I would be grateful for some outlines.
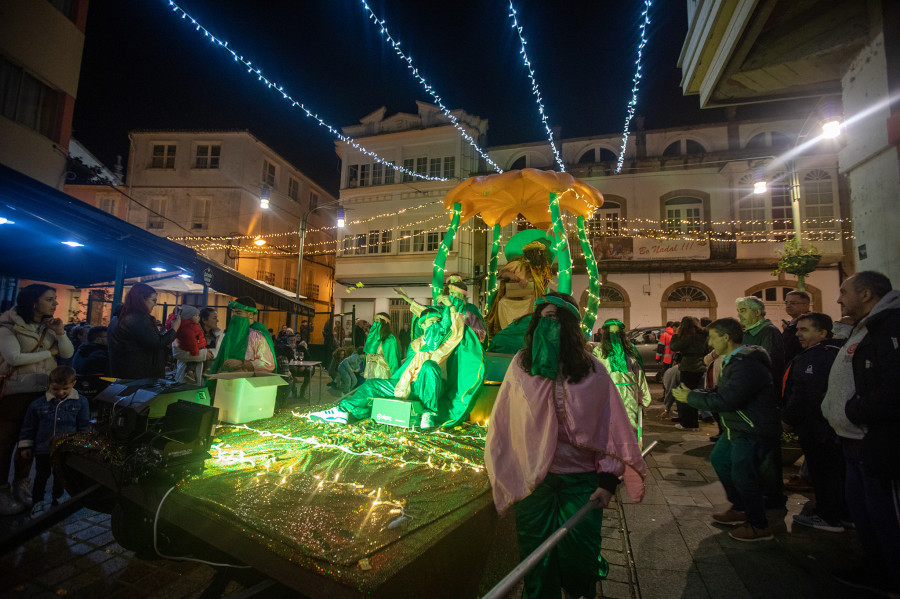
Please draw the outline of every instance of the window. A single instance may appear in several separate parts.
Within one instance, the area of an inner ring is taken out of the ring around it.
[[[431,158],[430,161],[429,176],[432,177],[437,178],[441,177],[441,170],[442,158]]]
[[[381,236],[381,253],[391,253],[392,249],[392,230],[383,230]]]
[[[588,225],[588,232],[590,237],[603,236],[616,236],[620,235],[621,208],[620,204],[610,201],[605,201],[600,209],[595,211],[594,215]]]
[[[398,241],[398,253],[406,253],[411,251],[411,244],[412,234],[411,230],[400,230],[400,237]]]
[[[684,233],[699,232],[703,230],[702,219],[702,202],[699,198],[683,197],[677,197],[666,201],[665,206],[665,231],[672,233],[679,232]]]
[[[679,156],[681,152],[681,141],[676,141],[667,146],[663,152],[663,157],[670,157]]]
[[[835,231],[836,227],[835,219],[832,180],[828,173],[820,169],[816,169],[806,174],[803,179],[803,190],[802,194],[805,219],[809,230],[818,232],[816,237],[824,240],[837,238]]]
[[[59,141],[59,117],[62,94],[50,88],[20,68],[0,58],[0,114],[55,141]]]
[[[368,236],[368,247],[367,254],[373,254],[378,253],[379,249],[379,244],[380,230],[370,230]]]
[[[590,149],[582,154],[578,160],[578,164],[588,164],[596,162],[596,153],[594,149]]]
[[[195,152],[194,168],[201,169],[218,169],[220,160],[221,148],[221,144],[197,144]]]
[[[295,202],[299,201],[299,181],[298,181],[292,177],[289,177],[288,186],[288,196]]]
[[[151,198],[147,204],[148,214],[147,229],[163,229],[165,224],[165,219],[166,199],[161,197],[156,198]]]
[[[703,145],[694,140],[688,139],[685,142],[685,153],[688,155],[698,154],[702,154],[706,151]]]
[[[598,291],[598,299],[600,304],[612,302],[623,302],[626,300],[619,291],[607,285],[602,285]]]
[[[411,327],[412,319],[412,314],[410,308],[410,304],[404,299],[391,298],[390,303],[390,317],[392,330],[396,332],[401,330],[405,327]]]
[[[264,159],[262,171],[262,183],[274,189],[276,180],[276,165]]]
[[[663,157],[672,157],[686,155],[702,154],[706,152],[705,147],[699,142],[689,139],[675,141],[668,146],[667,146],[663,152]]]
[[[194,198],[192,204],[192,217],[191,228],[203,230],[208,229],[209,223],[211,202],[211,198]]]
[[[370,180],[371,164],[360,164],[359,167],[359,180],[358,185],[361,187],[369,186],[371,184]]]
[[[454,155],[449,157],[443,157],[443,178],[453,178],[456,176],[455,171],[455,159]]]
[[[427,232],[426,245],[426,251],[432,252],[437,251],[441,244],[441,242],[444,236],[444,232],[438,231]]]
[[[354,188],[358,187],[359,179],[359,165],[350,165],[348,168],[348,188]]]
[[[415,167],[415,159],[403,159],[403,168],[407,171],[413,171]],[[402,182],[407,182],[411,181],[415,178],[406,172],[403,172]]]
[[[309,203],[308,210],[314,210],[318,205],[319,199],[319,195],[314,192],[309,192]]]
[[[790,147],[792,143],[791,137],[784,133],[777,131],[771,131],[758,134],[752,137],[746,144],[746,149],[761,149],[769,147],[777,149],[784,149]]]
[[[743,177],[739,182],[740,196],[737,213],[740,231],[745,234],[745,238],[756,239],[768,239],[770,230],[775,239],[783,240],[788,238],[793,230],[793,226],[789,187],[785,173],[776,173],[768,186],[767,192],[763,194],[754,194],[753,189],[754,177],[751,173]]]
[[[527,167],[527,158],[523,155],[515,160],[511,165],[508,170],[518,170],[523,169]]]
[[[415,173],[422,175],[427,175],[427,157],[420,157],[416,159],[416,166]]]
[[[110,195],[104,195],[98,195],[98,207],[102,210],[116,217],[117,197]]]
[[[366,234],[357,234],[355,240],[354,255],[366,255]]]
[[[377,162],[372,165],[372,185],[381,185],[383,182],[383,172],[384,168],[382,163]]]
[[[175,166],[176,144],[153,144],[152,149],[151,168],[158,169],[174,169]]]
[[[384,184],[393,184],[395,181],[395,167],[388,165],[385,166],[384,180]]]
[[[708,302],[709,298],[703,290],[697,287],[688,285],[684,285],[676,288],[670,294],[666,300],[670,302]]]

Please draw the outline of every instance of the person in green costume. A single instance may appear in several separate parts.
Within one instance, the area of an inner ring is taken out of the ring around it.
[[[210,373],[241,371],[274,373],[276,362],[273,342],[267,328],[254,317],[259,313],[255,302],[251,297],[243,296],[227,304],[232,313],[221,346],[210,369]]]
[[[593,500],[599,509],[608,506],[622,475],[632,501],[641,501],[644,493],[643,478],[647,472],[636,439],[611,377],[587,347],[580,325],[581,317],[574,299],[568,294],[550,293],[538,299],[526,337],[526,347],[517,353],[506,374],[491,413],[485,447],[485,464],[490,481],[495,505],[500,515],[513,506],[520,558],[525,559],[584,505]],[[524,576],[523,599],[559,599],[562,588],[570,596],[594,597],[597,580],[606,577],[610,566],[601,555],[603,509],[590,510],[570,532]]]
[[[645,373],[639,361],[639,355],[635,347],[625,336],[625,324],[615,318],[604,322],[601,328],[601,337],[599,343],[593,348],[593,353],[604,365],[615,383],[629,417],[632,426],[637,432],[639,424],[638,416],[642,408],[650,407],[651,397]]]
[[[450,400],[448,417],[442,426],[454,426],[467,418],[475,404],[484,379],[484,349],[482,343],[485,332],[485,324],[477,307],[466,301],[467,287],[459,275],[451,275],[444,289],[447,293],[439,297],[446,297],[454,308],[465,317],[465,325],[462,339],[447,361],[446,367],[447,377],[447,396]],[[401,288],[394,290],[410,304],[411,309],[416,315],[420,314],[425,307],[409,297]],[[413,331],[417,328],[418,319],[413,324]]]
[[[366,364],[364,374],[365,379],[374,379],[378,378],[389,379],[400,366],[399,344],[391,329],[390,317],[386,312],[376,314],[375,320],[369,331],[364,348],[366,355]]]
[[[419,316],[424,333],[411,342],[406,359],[399,369],[388,379],[369,379],[336,406],[330,409],[309,414],[310,419],[339,424],[346,424],[350,418],[360,420],[371,418],[373,398],[395,398],[421,401],[425,409],[422,415],[421,428],[434,428],[441,401],[446,391],[441,371],[441,364],[445,362],[463,338],[465,329],[464,318],[447,296],[439,296],[439,304],[445,308],[424,307]]]

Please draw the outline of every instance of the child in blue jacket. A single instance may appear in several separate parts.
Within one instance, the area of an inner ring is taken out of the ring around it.
[[[18,446],[23,458],[30,460],[33,454],[35,460],[36,474],[32,493],[33,501],[32,516],[38,516],[49,508],[44,499],[46,486],[51,474],[50,449],[51,441],[55,436],[76,432],[82,432],[90,430],[90,409],[87,399],[74,390],[77,375],[71,367],[60,366],[49,372],[49,390],[42,396],[32,402],[28,407],[21,430]],[[56,505],[63,492],[62,480],[55,475],[52,490],[52,505]]]

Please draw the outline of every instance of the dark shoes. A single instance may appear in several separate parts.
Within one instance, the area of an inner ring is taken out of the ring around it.
[[[717,523],[726,525],[735,526],[744,524],[746,521],[746,515],[744,511],[739,511],[731,509],[724,512],[716,513],[712,514],[712,519]]]
[[[735,540],[746,542],[751,542],[771,540],[775,537],[769,527],[759,528],[753,526],[748,522],[737,527],[729,533],[729,537]]]

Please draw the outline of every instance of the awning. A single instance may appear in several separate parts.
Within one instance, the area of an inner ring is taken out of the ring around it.
[[[130,278],[155,274],[154,268],[191,270],[197,255],[193,250],[157,236],[5,166],[0,164],[0,216],[14,222],[0,225],[0,274],[20,278],[67,284],[79,287],[116,280],[118,260],[124,259],[124,277]],[[72,247],[63,242],[76,242],[84,245]]]
[[[157,274],[159,270],[170,271],[182,270],[192,274],[195,283],[206,284],[215,291],[234,296],[251,296],[262,306],[309,316],[316,310],[286,291],[265,285],[198,254],[194,250],[155,235],[64,193],[0,164],[0,217],[12,221],[0,225],[0,275],[83,287],[116,281],[120,260],[124,265],[123,280]],[[62,242],[81,244],[73,247]]]
[[[197,255],[196,260],[196,265],[192,270],[194,277],[193,282],[200,284],[205,284],[216,291],[236,297],[247,296],[251,297],[258,303],[275,309],[298,314],[302,316],[313,316],[315,312],[315,307],[298,300],[293,293],[266,284],[246,276],[236,270],[211,260],[205,256]]]

